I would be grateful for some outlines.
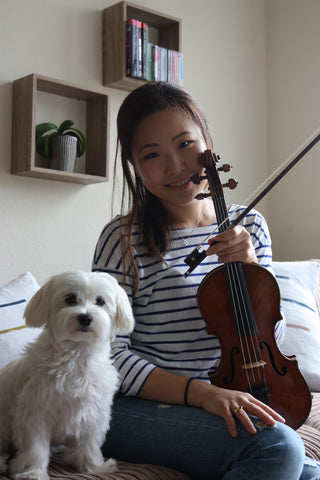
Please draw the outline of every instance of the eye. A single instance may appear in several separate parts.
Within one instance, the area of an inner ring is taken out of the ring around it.
[[[104,298],[100,296],[96,298],[96,305],[101,306],[101,307],[105,305],[105,300],[103,299]]]
[[[152,152],[148,153],[148,154],[144,156],[144,159],[149,160],[147,159],[152,159],[157,157],[160,155],[156,152]]]
[[[77,298],[75,294],[68,294],[65,298],[65,303],[67,303],[69,305],[76,305],[77,303]]]
[[[187,147],[189,145],[193,143],[193,141],[191,140],[186,140],[182,142],[181,142],[179,146],[181,148]]]

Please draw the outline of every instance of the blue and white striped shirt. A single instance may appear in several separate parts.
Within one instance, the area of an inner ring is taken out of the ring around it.
[[[138,237],[137,231],[133,231],[133,244],[136,264],[139,272],[140,284],[139,292],[135,292],[132,287],[132,276],[127,275],[125,284],[122,284],[123,278],[122,262],[119,235],[120,225],[119,216],[104,227],[96,247],[92,269],[109,273],[114,276],[125,289],[131,302],[135,319],[135,328],[130,337],[118,335],[112,345],[114,363],[120,374],[121,381],[120,392],[126,395],[137,395],[147,378],[154,368],[159,367],[176,374],[208,381],[208,371],[213,371],[218,367],[220,360],[220,347],[216,336],[207,334],[205,323],[200,314],[197,304],[197,292],[200,282],[211,270],[220,265],[215,255],[206,257],[198,267],[186,278],[182,277],[188,268],[184,261],[187,255],[207,237],[217,225],[197,227],[189,237],[190,229],[174,229],[170,230],[171,240],[170,248],[164,256],[166,263],[147,256],[142,245],[134,245],[134,239]],[[272,260],[271,241],[267,224],[259,212],[253,210],[240,222],[249,231],[258,261],[261,265],[270,269]],[[229,208],[230,220],[237,217],[245,207],[233,205]],[[276,328],[276,338],[282,337],[284,322],[280,321]],[[184,237],[188,238],[189,246],[183,243]],[[203,249],[209,247],[205,242]]]

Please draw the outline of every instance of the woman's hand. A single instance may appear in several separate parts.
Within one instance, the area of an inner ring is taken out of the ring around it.
[[[221,388],[200,380],[192,379],[188,389],[187,396],[188,405],[201,408],[209,413],[222,417],[225,421],[228,429],[233,438],[237,436],[236,418],[242,423],[249,433],[255,434],[256,430],[248,414],[256,416],[264,423],[269,426],[275,425],[275,421],[285,422],[285,420],[277,413],[272,409],[252,396],[248,393]],[[185,400],[184,395],[188,378],[168,372],[159,368],[155,368],[149,376],[139,393],[139,397],[163,402],[183,405]]]
[[[188,404],[202,408],[209,413],[222,417],[225,421],[231,436],[236,437],[237,433],[236,418],[242,423],[249,433],[256,434],[256,429],[248,414],[255,416],[268,426],[273,426],[276,420],[285,423],[285,419],[272,409],[249,394],[248,393],[221,388],[198,380],[193,380],[190,385],[188,392]]]
[[[249,232],[242,226],[238,225],[222,233],[220,233],[213,238],[209,239],[208,243],[212,246],[207,249],[207,255],[217,254],[219,262],[223,263],[227,263],[235,261],[251,263],[249,262],[257,262],[257,258],[251,240]],[[214,243],[214,245],[210,244]]]

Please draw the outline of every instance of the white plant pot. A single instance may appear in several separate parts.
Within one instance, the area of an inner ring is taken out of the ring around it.
[[[52,150],[53,156],[50,167],[53,169],[62,170],[72,172],[74,171],[77,149],[77,138],[73,136],[67,135],[55,135],[52,139]]]

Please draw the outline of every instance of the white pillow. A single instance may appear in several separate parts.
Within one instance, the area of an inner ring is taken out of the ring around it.
[[[39,334],[42,329],[34,328],[24,327],[25,323],[23,318],[23,314],[27,303],[40,287],[30,272],[27,272],[0,288],[0,369],[12,360],[20,356],[26,344],[35,339]]]
[[[311,261],[283,262],[273,262],[273,266],[280,289],[282,300],[283,312],[286,318],[287,326],[284,339],[280,346],[280,350],[287,355],[295,355],[298,362],[299,369],[305,378],[311,390],[316,392],[320,392],[320,321],[319,312],[317,306],[317,299],[319,284],[320,264],[317,260]]]

